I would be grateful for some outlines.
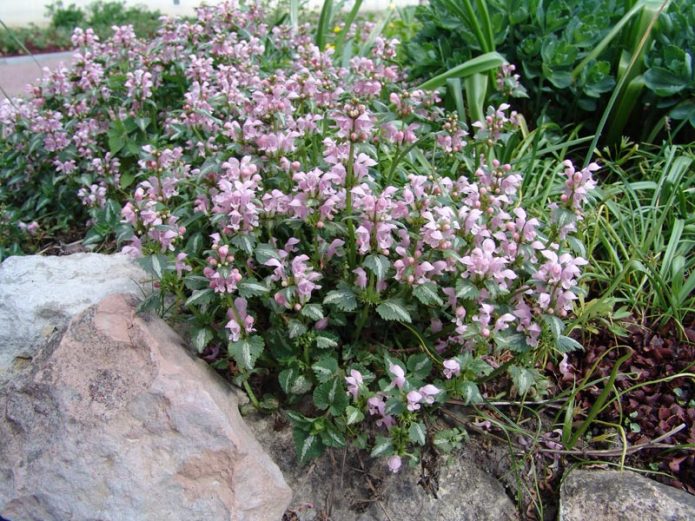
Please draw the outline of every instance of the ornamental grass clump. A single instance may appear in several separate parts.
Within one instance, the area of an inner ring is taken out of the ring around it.
[[[301,462],[351,441],[386,459],[390,469],[397,472],[405,459],[414,462],[428,439],[439,447],[452,446],[462,437],[460,431],[428,429],[427,415],[451,398],[475,404],[485,399],[478,383],[498,379],[508,393],[524,396],[542,395],[545,381],[537,366],[554,351],[565,352],[580,346],[563,334],[563,321],[577,296],[582,260],[575,234],[596,164],[579,171],[568,161],[558,166],[565,183],[551,191],[556,201],[539,209],[527,208],[521,191],[522,175],[499,158],[510,156],[509,140],[517,132],[518,116],[506,105],[490,109],[485,119],[468,129],[438,105],[438,93],[410,89],[393,61],[397,42],[377,38],[340,68],[330,50],[320,52],[306,27],[268,26],[260,9],[229,4],[200,10],[195,22],[166,22],[153,42],[139,41],[128,27],[119,28],[112,39],[101,44],[90,31],[74,33],[78,59],[72,70],[59,69],[27,99],[3,104],[0,113],[3,135],[2,178],[14,180],[0,187],[7,222],[24,224],[23,243],[61,222],[54,212],[83,205],[74,215],[90,217],[87,243],[98,243],[113,234],[123,250],[134,256],[155,276],[158,293],[149,298],[186,320],[191,342],[204,358],[231,374],[260,409],[281,400],[291,409],[298,457]],[[43,188],[62,191],[42,207],[40,193]]]

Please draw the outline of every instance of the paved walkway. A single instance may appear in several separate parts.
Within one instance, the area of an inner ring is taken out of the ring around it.
[[[5,99],[2,89],[9,96],[20,96],[26,94],[26,85],[32,83],[44,75],[42,71],[44,67],[52,68],[62,62],[68,64],[72,56],[72,52],[60,52],[62,53],[39,54],[31,56],[24,56],[5,58],[0,58],[0,89],[0,99]]]

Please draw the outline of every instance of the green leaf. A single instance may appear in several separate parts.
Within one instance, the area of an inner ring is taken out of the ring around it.
[[[351,425],[359,423],[364,420],[365,416],[361,410],[356,407],[352,406],[348,406],[346,410],[346,415],[347,425]]]
[[[456,297],[460,299],[469,300],[474,300],[478,298],[479,294],[479,290],[471,281],[467,280],[459,280],[456,284]]]
[[[535,382],[536,378],[536,374],[533,370],[516,366],[509,366],[508,372],[510,375],[519,395],[524,395],[531,389]]]
[[[309,391],[312,386],[311,382],[307,379],[301,371],[295,368],[288,368],[281,372],[278,377],[281,387],[287,395],[300,395]]]
[[[549,328],[553,335],[554,339],[559,339],[563,332],[565,327],[563,321],[554,315],[543,314],[543,320]]]
[[[375,254],[371,254],[367,256],[363,264],[368,269],[373,272],[376,277],[379,281],[385,280],[390,264],[389,260],[384,256]]]
[[[188,306],[200,306],[205,305],[210,303],[214,295],[213,289],[209,288],[199,289],[193,291],[191,296],[186,300],[185,305]]]
[[[329,447],[340,448],[344,447],[346,444],[346,442],[344,434],[340,432],[329,422],[326,427],[320,434],[321,439],[324,444]]]
[[[322,320],[324,318],[323,307],[319,304],[307,304],[302,308],[300,313],[301,315],[310,319],[316,321]]]
[[[371,457],[378,457],[388,455],[393,452],[393,446],[391,438],[381,436],[377,436],[375,444],[370,454]]]
[[[579,350],[583,350],[583,346],[575,340],[571,338],[566,336],[560,335],[557,339],[557,348],[559,352],[565,353],[574,351]]]
[[[236,342],[230,342],[228,349],[229,354],[240,368],[247,370],[252,370],[254,367],[257,359],[263,351],[265,344],[263,338],[257,335],[244,338]]]
[[[438,294],[438,288],[436,284],[432,282],[428,282],[418,286],[413,291],[413,295],[423,304],[427,306],[435,305],[439,306],[443,305],[443,301]]]
[[[212,330],[202,327],[204,328],[197,328],[192,330],[191,338],[193,345],[198,353],[202,353],[206,347],[209,342],[214,338],[214,334]]]
[[[299,428],[295,428],[293,431],[293,436],[295,445],[295,449],[298,460],[301,466],[310,460],[321,455],[324,451],[325,447],[318,436],[314,434],[310,434]]]
[[[270,290],[264,284],[253,279],[246,279],[238,284],[238,291],[241,296],[245,298],[249,298],[263,295],[268,294]]]
[[[503,56],[496,52],[489,52],[469,60],[421,84],[418,88],[428,90],[439,88],[445,84],[447,79],[456,77],[463,78],[471,76],[471,75],[488,71],[498,68],[506,62]]]
[[[338,371],[338,363],[336,359],[330,356],[324,356],[312,365],[312,369],[317,379],[320,383],[324,383],[337,375]]]
[[[280,256],[276,248],[269,244],[265,243],[261,243],[256,246],[255,251],[255,257],[258,262],[264,266],[265,262],[271,259],[275,259],[279,260]]]
[[[397,299],[390,299],[379,305],[376,309],[377,312],[382,319],[389,321],[397,321],[411,323],[412,321],[411,317],[401,301]]]
[[[338,336],[332,333],[324,331],[316,333],[316,346],[320,349],[324,349],[337,348],[339,344],[339,340]]]
[[[348,404],[348,399],[346,391],[339,377],[331,380],[317,386],[313,394],[314,405],[321,410],[329,409],[329,412],[336,417],[344,412]]]
[[[323,304],[331,304],[335,306],[340,310],[346,312],[354,311],[357,307],[357,301],[354,293],[348,289],[340,289],[328,292],[328,293],[324,299]]]
[[[409,357],[407,361],[407,366],[408,372],[420,379],[425,379],[430,374],[432,367],[432,363],[429,357],[423,353],[419,353]]]
[[[289,320],[287,325],[289,338],[293,339],[299,337],[303,335],[307,332],[307,327],[301,322],[294,319]]]
[[[462,381],[457,384],[456,389],[457,393],[466,404],[477,404],[483,402],[483,398],[476,383],[469,381]]]
[[[237,234],[231,239],[231,243],[243,251],[248,255],[253,254],[254,250],[255,239],[253,236],[246,234]]]
[[[421,446],[425,444],[426,440],[426,431],[425,426],[420,422],[412,423],[408,431],[409,439],[412,443],[415,443]]]

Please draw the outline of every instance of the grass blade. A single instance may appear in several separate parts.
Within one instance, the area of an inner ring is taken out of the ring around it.
[[[489,71],[497,68],[506,63],[505,57],[496,52],[490,52],[467,61],[450,69],[443,73],[432,78],[421,84],[418,88],[427,90],[439,88],[445,84],[448,79],[453,78],[466,78],[476,74]]]
[[[325,48],[327,36],[330,31],[330,26],[333,14],[333,0],[325,0],[320,14],[316,37],[316,44],[322,52]]]

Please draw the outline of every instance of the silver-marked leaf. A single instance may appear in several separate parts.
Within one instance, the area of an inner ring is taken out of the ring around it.
[[[214,335],[213,331],[208,328],[198,328],[193,330],[191,338],[193,345],[198,353],[202,353],[207,346],[208,343],[213,339]]]
[[[289,368],[284,370],[279,374],[278,379],[282,389],[287,395],[295,394],[299,395],[308,392],[311,388],[312,384],[304,375],[302,372],[295,368]]]
[[[210,288],[206,288],[204,289],[194,290],[191,296],[186,300],[185,305],[188,306],[199,306],[207,304],[211,301],[214,294],[213,290]]]
[[[300,314],[312,320],[317,321],[324,319],[323,307],[319,304],[306,304],[301,310]]]
[[[373,457],[377,457],[387,455],[393,452],[393,446],[392,441],[389,437],[378,436],[375,443],[370,455]]]
[[[470,381],[461,381],[456,387],[456,391],[460,396],[465,403],[469,405],[474,404],[483,403],[483,398],[478,387],[474,382]]]
[[[289,338],[293,339],[299,337],[303,335],[307,332],[307,327],[301,322],[294,319],[289,320],[287,325]]]
[[[255,335],[254,336],[243,338],[236,342],[230,342],[228,349],[229,354],[234,360],[239,367],[246,370],[250,370],[254,368],[255,362],[263,351],[265,343],[262,337]]]
[[[555,316],[551,315],[544,314],[543,317],[544,322],[547,324],[555,339],[559,339],[563,332],[565,327],[563,321],[559,318]]]
[[[413,295],[423,304],[427,306],[436,305],[440,306],[443,305],[443,300],[438,294],[438,288],[436,284],[432,282],[429,282],[418,286],[413,291]]]
[[[469,300],[473,300],[479,297],[479,290],[471,281],[465,280],[459,280],[456,285],[456,297],[460,299]]]
[[[334,358],[329,356],[325,356],[312,365],[312,369],[318,381],[323,383],[333,378],[338,372],[338,361]]]
[[[254,251],[255,237],[245,234],[239,234],[231,239],[231,243],[238,248],[243,251],[248,255],[251,255]]]
[[[367,256],[363,264],[366,268],[373,272],[377,279],[378,280],[385,280],[390,264],[389,260],[384,256],[375,254],[371,254]]]
[[[420,445],[424,445],[426,441],[426,431],[425,427],[422,423],[419,422],[411,424],[408,432],[410,441]]]
[[[324,452],[324,447],[321,441],[317,435],[307,433],[301,429],[295,427],[293,434],[297,458],[300,464],[304,464],[311,459],[319,456]]]
[[[252,279],[248,279],[243,281],[238,284],[238,291],[241,296],[245,298],[249,298],[266,294],[270,291],[268,287],[261,283],[257,281]]]
[[[335,416],[342,414],[345,410],[348,404],[348,400],[346,391],[342,381],[338,378],[334,378],[316,387],[313,394],[314,405],[321,410],[329,409],[330,413]]]
[[[388,321],[397,321],[411,323],[412,321],[411,317],[401,301],[396,299],[391,299],[384,302],[375,309],[381,318]]]
[[[263,265],[270,259],[280,259],[280,256],[276,248],[269,244],[265,243],[261,243],[256,246],[255,251],[255,257],[258,262]]]
[[[560,335],[557,339],[557,347],[559,352],[566,353],[578,350],[583,350],[583,345],[571,338],[566,336]]]
[[[510,375],[519,395],[525,395],[533,386],[536,380],[536,374],[533,370],[516,366],[509,366],[508,372]]]
[[[359,409],[353,406],[348,406],[346,412],[347,425],[351,425],[359,423],[364,420],[365,416],[363,412]]]
[[[347,312],[354,311],[357,307],[357,301],[354,293],[348,289],[341,289],[339,290],[334,290],[329,292],[324,299],[323,303],[327,305],[330,304],[336,306],[339,310]]]
[[[337,336],[329,332],[322,331],[317,333],[315,338],[316,346],[320,349],[326,349],[337,348],[339,344],[339,340]]]

